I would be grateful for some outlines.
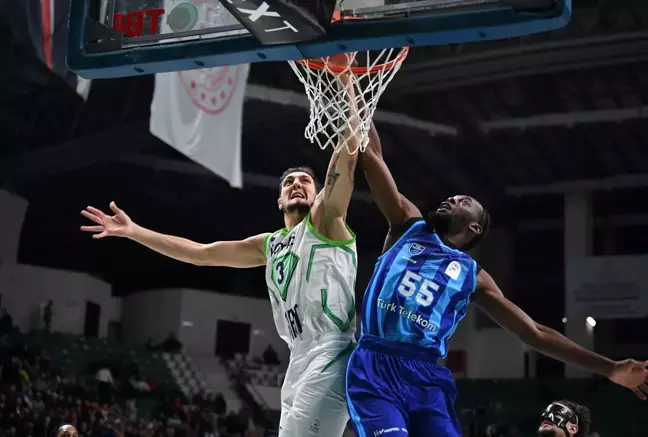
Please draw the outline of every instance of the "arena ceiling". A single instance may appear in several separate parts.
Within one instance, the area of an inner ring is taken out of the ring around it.
[[[240,238],[282,226],[276,209],[277,177],[285,167],[305,162],[324,174],[328,156],[302,139],[308,113],[302,107],[281,105],[251,97],[246,100],[243,126],[245,189],[236,191],[151,136],[147,129],[154,80],[151,76],[94,82],[89,100],[85,103],[60,79],[0,30],[3,65],[0,103],[0,170],[5,186],[29,200],[30,207],[21,242],[20,262],[91,272],[106,279],[123,291],[172,285],[223,289],[249,280],[242,274],[221,269],[199,269],[170,261],[121,240],[96,242],[77,231],[82,222],[78,212],[88,204],[104,207],[115,199],[134,219],[155,229],[203,241]],[[609,186],[647,186],[648,159],[648,34],[641,13],[630,20],[605,20],[582,13],[569,28],[551,35],[500,42],[415,50],[380,102],[380,109],[414,120],[425,128],[404,127],[393,121],[377,123],[384,145],[386,158],[403,192],[423,207],[458,192],[476,195],[492,210],[496,221],[506,222],[541,209],[545,199],[526,201],[524,211],[516,211],[510,194],[531,193],[535,187],[561,182],[605,179]],[[362,179],[349,217],[362,247],[375,252],[380,248],[386,226],[366,194]],[[254,86],[300,92],[300,87],[285,64],[255,64],[249,79]],[[456,129],[456,135],[433,133],[435,125]],[[583,1],[583,11],[591,11],[591,2]]]

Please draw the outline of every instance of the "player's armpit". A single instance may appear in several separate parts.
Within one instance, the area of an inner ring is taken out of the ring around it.
[[[397,228],[401,226],[411,218],[416,217],[421,217],[421,214],[417,207],[399,192],[395,181],[390,171],[383,158],[381,144],[379,136],[373,123],[369,134],[369,142],[367,150],[359,157],[360,166],[364,172],[374,199],[377,205],[390,224],[391,228]]]
[[[566,363],[580,367],[592,372],[610,377],[615,367],[615,362],[584,348],[552,329],[537,323],[516,305],[505,297],[491,276],[482,269],[478,275],[477,288],[473,296],[473,300],[487,315],[501,326],[516,335],[527,344],[536,350],[546,355]]]
[[[201,245],[199,251],[197,265],[206,266],[216,266],[240,268],[248,268],[266,265],[265,240],[271,234],[265,233],[250,237],[244,240],[234,241],[222,241]]]

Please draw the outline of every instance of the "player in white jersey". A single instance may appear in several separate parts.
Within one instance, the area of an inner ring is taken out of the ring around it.
[[[291,358],[281,392],[282,407],[279,437],[304,437],[308,436],[341,437],[348,420],[345,389],[345,375],[348,358],[355,345],[355,314],[354,291],[357,262],[355,236],[344,221],[353,189],[357,154],[350,154],[345,146],[331,157],[324,189],[318,194],[316,178],[308,167],[289,168],[281,177],[278,207],[284,214],[284,229],[273,233],[264,233],[239,241],[226,241],[202,244],[178,237],[161,234],[137,225],[113,202],[109,206],[115,215],[110,216],[91,206],[81,214],[96,224],[82,227],[83,231],[94,232],[93,238],[98,239],[108,236],[126,237],[169,257],[195,265],[246,268],[266,265],[266,280],[278,333],[290,346]],[[354,137],[345,137],[352,151],[357,149]],[[356,117],[348,116],[352,123]]]

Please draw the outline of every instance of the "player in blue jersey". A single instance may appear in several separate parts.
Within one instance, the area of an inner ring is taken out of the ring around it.
[[[504,296],[490,275],[478,266],[466,250],[477,245],[484,237],[490,225],[489,213],[477,200],[469,196],[459,195],[448,198],[436,211],[424,218],[420,211],[400,193],[382,157],[378,135],[372,127],[370,146],[359,158],[375,200],[390,225],[383,253],[379,258],[364,297],[362,309],[362,334],[357,348],[350,359],[347,374],[347,396],[349,411],[358,437],[403,437],[461,437],[460,427],[454,411],[456,388],[449,370],[436,362],[446,356],[448,340],[465,314],[467,305],[473,301],[494,320],[536,350],[559,360],[606,376],[616,383],[629,388],[643,400],[648,392],[648,363],[629,360],[615,362],[581,347],[554,330],[537,323]]]

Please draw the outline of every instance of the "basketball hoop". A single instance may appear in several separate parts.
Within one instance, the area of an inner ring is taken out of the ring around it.
[[[322,150],[332,146],[337,152],[344,146],[352,153],[365,151],[369,141],[369,133],[372,119],[380,97],[406,58],[409,48],[387,49],[372,51],[344,53],[316,59],[307,59],[288,62],[304,86],[310,105],[310,121],[305,130],[305,137],[312,143],[317,143]],[[339,79],[339,75],[349,75],[348,83],[355,88],[355,95],[351,100],[346,88]],[[350,134],[357,138],[356,147],[349,145],[347,129],[351,130]],[[358,123],[349,123],[349,116],[357,111]]]

